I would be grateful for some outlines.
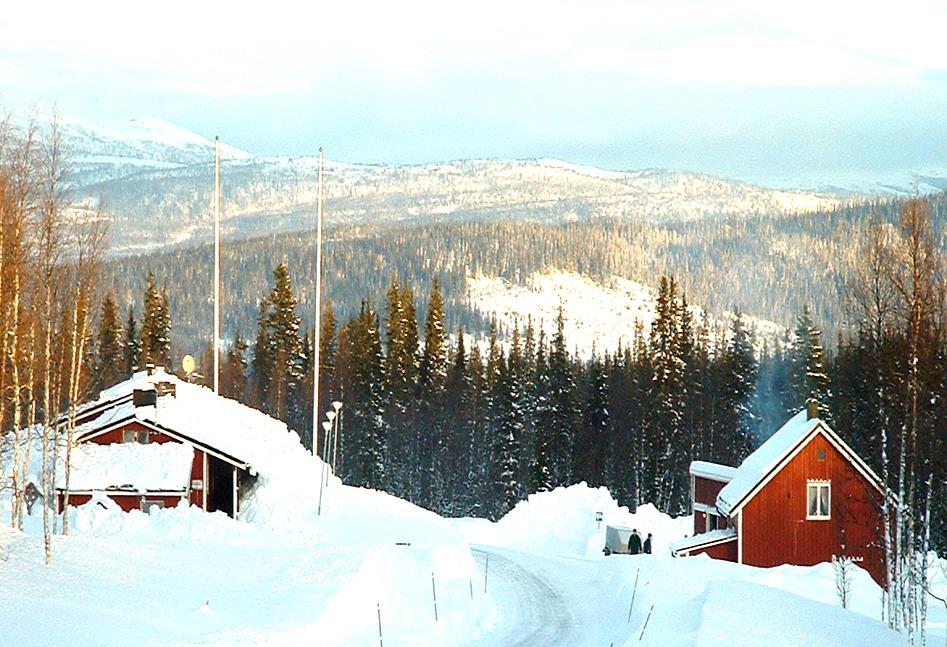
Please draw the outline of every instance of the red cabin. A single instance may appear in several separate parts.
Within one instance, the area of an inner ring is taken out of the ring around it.
[[[818,418],[817,408],[811,407],[795,416],[736,468],[699,461],[690,465],[695,534],[675,544],[671,549],[675,556],[706,554],[712,557],[762,567],[785,564],[810,565],[831,560],[833,556],[849,556],[883,586],[884,574],[882,486],[877,476],[825,422]]]
[[[83,505],[98,493],[107,496],[125,510],[140,509],[146,511],[188,503],[209,511],[221,511],[234,517],[238,514],[241,495],[255,483],[255,471],[251,463],[254,457],[265,456],[266,450],[276,439],[275,433],[290,434],[285,424],[236,402],[219,396],[206,388],[184,382],[160,368],[137,372],[132,378],[102,392],[98,400],[81,406],[76,413],[75,444],[72,450],[68,505]],[[56,477],[59,506],[65,505],[65,473],[59,464]]]

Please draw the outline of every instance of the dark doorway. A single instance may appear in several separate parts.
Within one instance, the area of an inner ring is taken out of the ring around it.
[[[222,511],[232,517],[234,516],[234,473],[236,468],[230,464],[210,454],[207,454],[209,473],[206,480],[208,484],[207,501],[207,512]]]

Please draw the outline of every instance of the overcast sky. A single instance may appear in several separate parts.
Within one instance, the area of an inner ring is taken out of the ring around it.
[[[336,1],[306,12],[283,0],[253,2],[33,2],[8,3],[0,27],[0,102],[18,106],[36,97],[57,102],[62,112],[85,118],[115,120],[144,115],[159,117],[210,137],[219,132],[225,141],[260,154],[312,154],[321,143],[331,158],[359,162],[419,162],[472,157],[554,157],[611,168],[677,167],[751,179],[785,175],[866,171],[947,164],[947,8],[945,4],[900,2],[885,14],[865,7],[872,3],[815,1],[677,2],[670,0],[559,3],[508,0],[459,3],[406,0],[399,2]]]

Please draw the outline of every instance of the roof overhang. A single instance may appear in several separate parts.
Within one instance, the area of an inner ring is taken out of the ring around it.
[[[675,543],[671,548],[672,555],[677,556],[687,555],[692,552],[735,541],[739,538],[736,530],[724,534],[716,534],[717,531],[706,533],[702,533]],[[709,535],[702,539],[701,535]]]
[[[695,461],[691,462],[689,469],[691,475],[723,483],[727,483],[733,479],[733,476],[737,469],[733,467],[706,461]]]

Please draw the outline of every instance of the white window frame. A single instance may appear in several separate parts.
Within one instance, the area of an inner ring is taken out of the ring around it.
[[[831,519],[831,480],[821,480],[807,479],[806,499],[807,513],[806,520],[827,520]],[[810,508],[810,493],[813,488],[817,491],[815,499],[816,507],[816,511],[814,515]],[[819,510],[822,499],[820,495],[823,488],[827,491],[827,510]]]
[[[149,432],[146,430],[133,430],[127,429],[123,431],[123,443],[129,443],[148,444],[149,440]]]

